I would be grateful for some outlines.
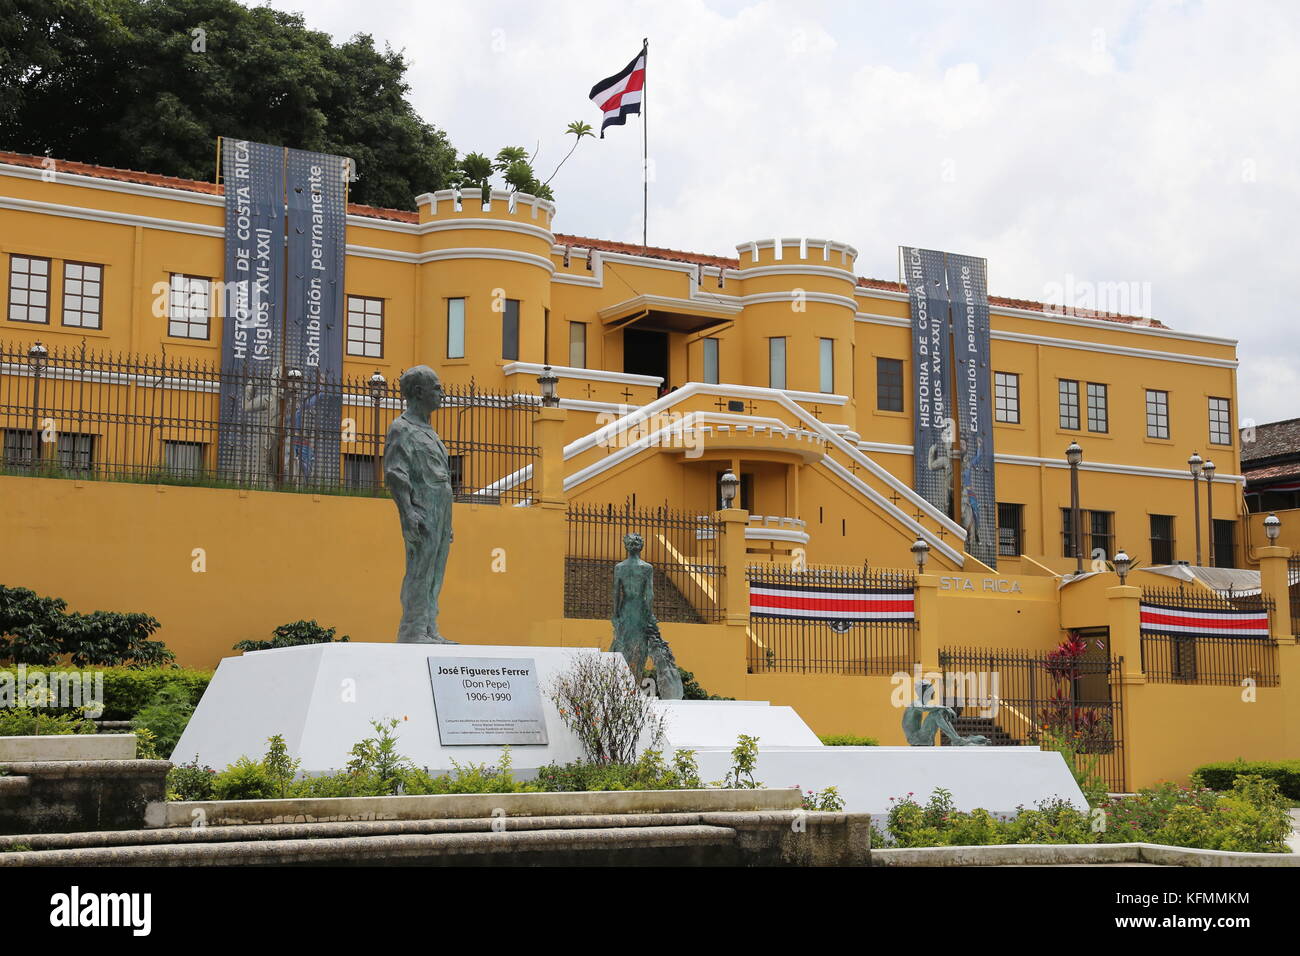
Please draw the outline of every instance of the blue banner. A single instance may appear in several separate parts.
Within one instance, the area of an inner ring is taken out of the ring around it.
[[[223,283],[213,290],[222,318],[222,383],[220,397],[217,464],[221,475],[245,483],[259,483],[274,478],[278,463],[278,444],[275,433],[280,409],[275,384],[281,375],[285,228],[284,215],[285,168],[283,148],[226,138],[222,146],[222,176],[225,192],[225,269]],[[171,293],[174,305],[178,292],[174,287]]]
[[[998,550],[993,436],[992,375],[990,364],[990,323],[987,290],[987,268],[985,259],[948,253],[946,260],[948,293],[951,304],[957,379],[954,420],[961,445],[960,522],[967,532],[966,551],[990,567],[996,568]]]
[[[904,281],[907,287],[911,311],[914,413],[914,485],[917,492],[935,507],[949,516],[953,515],[953,487],[952,452],[955,436],[949,400],[950,357],[949,305],[943,253],[904,246],[901,250]]]
[[[343,372],[345,247],[347,160],[342,157],[290,148],[287,152],[288,263],[285,365],[302,372],[302,379],[286,394],[288,423],[295,438],[286,452],[285,475],[298,480],[337,480],[340,468],[341,397],[339,388],[327,389],[324,384],[341,382]]]

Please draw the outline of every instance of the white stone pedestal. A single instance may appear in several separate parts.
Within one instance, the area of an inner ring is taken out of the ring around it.
[[[1020,805],[1031,809],[1037,801],[1060,797],[1085,810],[1087,804],[1061,754],[1034,746],[1016,747],[793,747],[769,746],[762,740],[755,778],[768,787],[799,787],[805,791],[835,786],[844,800],[846,811],[887,814],[892,799],[910,795],[923,805],[937,786],[951,791],[957,810],[986,809],[993,813],[1013,815]],[[721,779],[731,764],[730,747],[697,751],[702,779]]]
[[[516,646],[332,643],[252,652],[223,660],[173,753],[172,762],[198,761],[219,770],[245,755],[256,759],[265,753],[269,736],[282,734],[291,757],[302,761],[301,771],[310,775],[342,770],[355,743],[374,734],[371,721],[399,718],[398,749],[403,755],[434,772],[451,771],[453,762],[495,764],[502,754],[499,746],[441,746],[428,665],[429,658],[527,658],[535,660],[549,740],[546,745],[519,745],[511,747],[513,766],[524,774],[548,763],[578,760],[582,755],[577,739],[565,729],[553,704],[546,698],[545,685],[579,655],[603,653],[594,649]]]

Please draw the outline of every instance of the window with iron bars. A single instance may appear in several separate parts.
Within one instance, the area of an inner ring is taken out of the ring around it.
[[[1085,558],[1089,558],[1094,551],[1101,550],[1103,558],[1108,559],[1113,553],[1113,542],[1114,512],[1080,509],[1082,534],[1081,544]],[[1073,549],[1073,535],[1072,508],[1062,508],[1062,557],[1072,558],[1076,556]]]
[[[1023,552],[1023,516],[1024,504],[997,502],[998,531],[998,554],[1004,556],[1020,556]]]
[[[1150,533],[1151,562],[1158,565],[1163,564],[1173,564],[1175,560],[1174,517],[1170,515],[1149,514]]]

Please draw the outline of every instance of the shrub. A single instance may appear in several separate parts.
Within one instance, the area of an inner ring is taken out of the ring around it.
[[[192,705],[197,704],[212,678],[212,672],[171,667],[141,668],[137,669],[117,667],[88,669],[65,667],[41,668],[50,685],[62,675],[97,675],[102,682],[103,698],[103,712],[99,716],[107,720],[131,720],[155,698],[163,687],[173,685],[181,686],[186,692]],[[0,677],[12,686],[18,687],[17,672],[11,668],[0,668]]]
[[[0,708],[0,736],[65,735],[95,733],[97,729],[94,722],[78,714],[54,712],[44,707],[30,706],[28,702],[19,700],[14,707]]]
[[[1237,777],[1249,774],[1269,779],[1276,783],[1284,796],[1293,801],[1300,801],[1300,760],[1262,761],[1246,761],[1240,758],[1236,761],[1211,763],[1198,768],[1193,774],[1193,780],[1203,786],[1220,791],[1230,790]]]
[[[822,791],[809,790],[802,793],[802,808],[807,811],[839,812],[844,809],[845,804],[836,787],[828,786]]]
[[[271,640],[244,640],[234,644],[233,649],[241,651],[251,651],[336,642],[350,642],[347,634],[335,639],[335,628],[326,628],[314,620],[300,620],[276,627]]]
[[[146,667],[172,663],[176,656],[161,642],[150,639],[160,623],[148,614],[95,611],[87,614],[68,612],[63,599],[43,597],[28,589],[0,587],[0,660],[48,668],[66,656],[75,667],[102,667],[113,666]]]
[[[167,776],[166,783],[166,800],[199,801],[211,799],[213,795],[215,772],[211,767],[199,765],[197,755],[191,762],[174,766]]]
[[[732,750],[732,765],[720,786],[736,789],[758,789],[763,787],[762,783],[755,780],[753,775],[757,763],[759,738],[741,734],[738,738],[737,746]]]
[[[879,746],[878,738],[853,734],[829,734],[820,736],[819,738],[824,746]]]
[[[671,765],[665,764],[661,751],[647,750],[635,764],[603,764],[576,762],[563,765],[549,765],[539,768],[535,789],[542,791],[555,792],[696,789],[702,786],[693,750],[680,750],[675,753]]]
[[[212,783],[212,792],[215,800],[269,799],[277,797],[277,784],[260,761],[254,761],[247,757],[241,757],[238,761],[214,776]]]
[[[136,730],[147,729],[152,733],[157,751],[169,756],[176,746],[195,709],[188,690],[180,684],[164,684],[154,696],[150,703],[140,710],[132,720],[132,727]]]
[[[547,689],[548,695],[557,708],[562,722],[577,735],[587,760],[598,763],[635,764],[642,740],[651,749],[657,748],[663,739],[665,720],[652,699],[643,695],[622,659],[594,654],[581,654],[574,658],[568,669],[555,677]]]

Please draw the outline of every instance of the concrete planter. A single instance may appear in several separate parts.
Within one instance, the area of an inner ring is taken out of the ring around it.
[[[137,738],[132,734],[86,734],[72,735],[0,736],[0,762],[30,761],[133,760],[136,755]]]

